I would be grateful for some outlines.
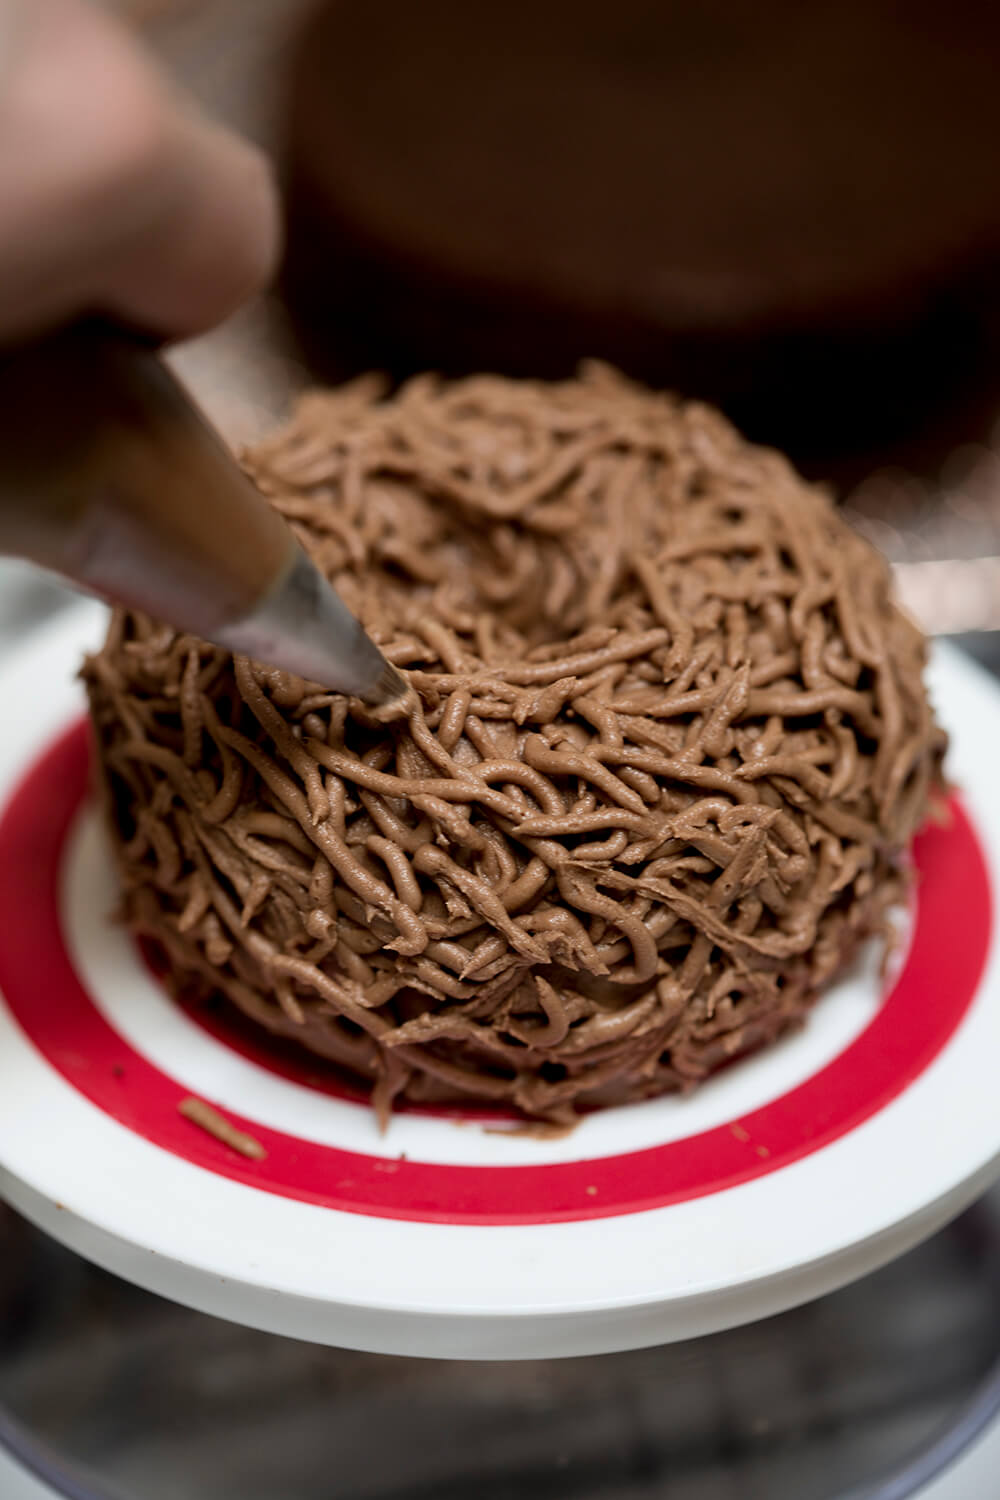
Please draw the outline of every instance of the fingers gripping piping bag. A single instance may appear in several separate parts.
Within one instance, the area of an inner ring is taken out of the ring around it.
[[[85,673],[129,922],[165,952],[171,983],[219,994],[257,1023],[367,1080],[383,1117],[396,1102],[487,1101],[558,1128],[582,1110],[684,1088],[795,1024],[905,894],[907,845],[939,787],[945,742],[923,692],[924,640],[891,603],[887,565],[778,454],[749,446],[715,411],[632,385],[602,366],[558,385],[479,377],[450,384],[421,376],[390,399],[370,380],[305,397],[288,427],[247,456],[250,473],[413,691],[392,714],[360,704],[122,609]]]

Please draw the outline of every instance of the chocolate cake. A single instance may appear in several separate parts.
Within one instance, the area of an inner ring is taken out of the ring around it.
[[[84,672],[129,925],[164,951],[171,983],[217,995],[262,1026],[368,1081],[383,1117],[396,1101],[481,1101],[561,1124],[583,1109],[685,1088],[796,1024],[905,893],[907,846],[939,784],[944,741],[923,691],[924,640],[891,603],[887,565],[778,454],[749,446],[717,412],[630,384],[608,368],[593,364],[565,383],[419,377],[390,398],[371,380],[305,396],[289,426],[247,454],[247,467],[411,686],[409,696],[388,715],[122,610]]]
[[[926,430],[931,412],[956,442],[985,436],[995,412],[967,432],[944,408],[996,365],[996,289],[1000,282],[1000,115],[993,100],[1000,57],[1000,9],[964,0],[943,7],[934,0],[868,0],[681,3],[677,0],[510,0],[502,6],[447,0],[385,0],[376,7],[329,0],[309,14],[289,75],[284,159],[288,194],[287,296],[305,348],[326,379],[382,367],[398,377],[429,368],[456,375],[486,368],[517,376],[567,377],[581,357],[600,355],[636,378],[718,403],[745,432],[817,463],[853,451],[880,453],[892,437]]]

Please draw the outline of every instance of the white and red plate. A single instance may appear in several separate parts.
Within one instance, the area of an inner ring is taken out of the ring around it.
[[[308,1057],[272,1053],[224,1011],[174,1004],[113,915],[115,878],[88,790],[88,743],[76,666],[103,629],[103,611],[87,605],[49,625],[0,672],[0,1188],[17,1207],[80,1253],[169,1298],[282,1334],[385,1352],[478,1358],[594,1353],[698,1335],[787,1308],[874,1269],[941,1225],[1000,1175],[1000,958],[994,938],[1000,866],[1000,689],[955,651],[938,649],[931,674],[936,708],[954,737],[949,770],[959,788],[947,825],[928,827],[914,846],[919,882],[905,950],[884,980],[873,956],[824,998],[801,1033],[719,1075],[689,1099],[668,1098],[591,1115],[569,1137],[548,1142],[512,1133],[503,1119],[408,1110],[380,1137],[368,1106]],[[266,1149],[261,1161],[241,1157],[178,1113],[178,1105],[192,1095],[208,1101]]]

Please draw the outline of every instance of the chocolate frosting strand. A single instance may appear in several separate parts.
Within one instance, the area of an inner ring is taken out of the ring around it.
[[[258,1023],[368,1080],[383,1118],[396,1100],[502,1100],[533,1119],[564,1125],[582,1108],[684,1088],[793,1025],[868,936],[880,932],[905,886],[904,850],[938,788],[945,742],[923,694],[924,641],[891,603],[886,565],[778,455],[748,446],[715,411],[641,389],[596,364],[564,384],[420,377],[389,400],[372,380],[305,397],[289,427],[246,455],[246,466],[392,661],[408,671],[412,691],[395,719],[122,611],[85,671],[129,923],[164,949],[174,983],[220,994]]]

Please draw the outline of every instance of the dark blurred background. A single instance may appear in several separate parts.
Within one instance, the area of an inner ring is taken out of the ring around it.
[[[982,420],[967,406],[984,394],[992,417],[997,389],[982,390],[1000,347],[1000,122],[994,92],[1000,49],[1000,11],[979,1],[770,0],[758,5],[739,0],[517,0],[471,5],[459,0],[387,0],[371,5],[318,4],[293,47],[282,147],[289,198],[288,298],[303,344],[318,366],[339,375],[376,363],[399,375],[430,367],[458,373],[487,367],[522,376],[564,376],[585,355],[606,358],[641,380],[715,402],[754,439],[776,444],[819,471],[865,460],[952,422]]]

